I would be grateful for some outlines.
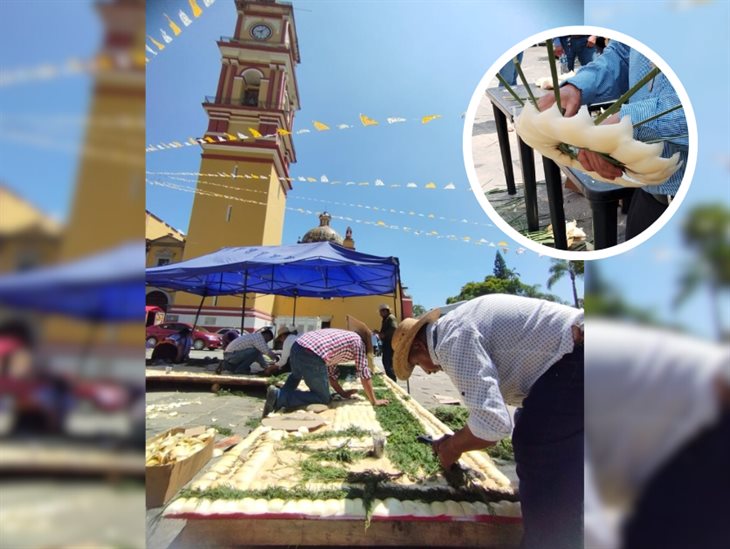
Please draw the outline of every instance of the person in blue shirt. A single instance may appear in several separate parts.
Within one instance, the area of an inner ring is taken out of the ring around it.
[[[601,55],[580,70],[560,87],[561,106],[566,117],[574,116],[583,105],[615,100],[645,76],[654,66],[651,61],[637,51],[622,43],[612,40]],[[626,223],[626,241],[638,235],[654,223],[664,212],[677,191],[684,175],[684,169],[688,155],[688,128],[683,109],[678,109],[634,128],[634,139],[641,141],[664,140],[662,157],[669,158],[676,152],[680,153],[681,167],[666,181],[660,185],[643,187],[633,194]],[[625,116],[630,116],[632,123],[636,124],[680,104],[676,91],[663,73],[659,73],[656,77],[640,89],[627,103],[623,104],[619,112],[605,120],[604,124],[616,123]],[[614,179],[622,175],[621,169],[610,163],[595,152],[583,150],[579,153],[578,159],[586,170],[593,171],[608,179]],[[543,111],[555,103],[554,94],[549,93],[539,99],[538,108]]]

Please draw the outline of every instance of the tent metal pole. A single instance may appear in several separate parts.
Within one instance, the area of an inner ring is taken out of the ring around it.
[[[402,321],[404,318],[403,295],[403,292],[399,262],[397,265],[397,291],[400,299],[401,319]]]
[[[292,326],[295,326],[296,314],[296,309],[298,293],[295,290],[294,295],[293,311],[292,322]]]
[[[203,304],[206,295],[202,295],[200,303],[199,306],[196,312],[195,318],[192,330],[194,332],[198,324],[199,317]],[[191,336],[192,338],[192,333]]]
[[[247,286],[248,272],[246,269],[244,276],[244,288],[242,300],[241,319],[241,327],[240,331],[242,335],[244,333],[245,317],[245,313],[247,294]]]

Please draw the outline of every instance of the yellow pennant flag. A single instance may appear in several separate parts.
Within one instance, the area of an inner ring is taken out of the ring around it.
[[[507,247],[508,245],[508,243],[504,241],[499,241],[497,245],[500,247]]]
[[[212,137],[208,136],[204,138],[205,140],[206,141],[210,143],[214,143],[215,141]]]
[[[197,5],[196,0],[188,0],[193,14],[195,18],[198,18],[202,13],[202,9]]]
[[[225,135],[229,141],[234,141],[238,139],[237,137],[229,133],[225,133]]]
[[[378,220],[380,221],[377,221],[376,225],[379,226],[386,226],[386,225],[382,220]]]
[[[262,137],[262,134],[257,130],[253,128],[249,128],[248,130],[251,135],[255,138],[259,138]]]
[[[426,190],[427,189],[436,189],[437,187],[437,186],[434,182],[430,182],[425,185]]]
[[[291,135],[292,132],[282,128],[278,128],[276,132],[280,135]]]
[[[365,126],[377,125],[378,123],[377,121],[363,114],[360,114],[360,119],[361,123]]]
[[[166,14],[163,14],[168,21],[169,26],[173,32],[175,36],[177,36],[181,34],[181,30],[177,24]]]
[[[305,179],[309,182],[317,182],[317,179],[312,177],[308,177]]]
[[[158,49],[159,51],[164,50],[165,46],[153,38],[152,36],[148,35],[147,35],[150,40]]]
[[[330,127],[323,123],[318,121],[313,121],[313,124],[316,130],[321,131],[331,130],[330,129]]]
[[[430,115],[424,116],[421,120],[422,124],[426,124],[435,119],[440,118],[443,116],[441,115],[435,114],[437,115]]]

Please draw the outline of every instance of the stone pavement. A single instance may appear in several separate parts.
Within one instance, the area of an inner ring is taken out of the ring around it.
[[[245,437],[258,422],[261,416],[265,395],[265,387],[241,387],[231,391],[222,390],[218,394],[212,393],[206,385],[192,385],[180,386],[174,390],[161,386],[147,392],[147,410],[146,437],[151,437],[173,427],[209,426],[214,425]],[[458,398],[459,394],[446,375],[440,372],[429,376],[417,367],[410,381],[410,393],[415,400],[431,410],[440,404],[434,395]],[[164,507],[147,510],[147,547],[151,549],[174,547],[173,542],[185,525],[185,520],[162,519],[161,515]],[[191,358],[222,357],[222,351],[191,351]],[[515,483],[514,463],[500,463],[500,467]],[[376,357],[376,365],[382,368],[381,360]],[[406,382],[398,382],[405,388]]]
[[[491,102],[485,95],[478,107],[472,132],[473,163],[482,189],[487,194],[490,202],[508,223],[519,232],[527,228],[524,203],[524,184],[515,131],[508,132],[511,145],[513,168],[517,190],[517,195],[507,195],[505,178]],[[588,249],[592,249],[593,232],[592,223],[592,215],[589,203],[582,195],[564,187],[564,208],[566,221],[577,220],[578,224],[587,234]],[[523,71],[528,82],[533,86],[536,79],[551,76],[545,46],[534,46],[525,51],[522,63]],[[535,170],[538,194],[538,207],[541,231],[546,229],[550,222],[548,201],[541,156],[535,153]],[[625,215],[618,211],[618,243],[623,242],[625,229]],[[495,77],[488,87],[496,87],[499,83]],[[536,96],[553,92],[538,90]]]

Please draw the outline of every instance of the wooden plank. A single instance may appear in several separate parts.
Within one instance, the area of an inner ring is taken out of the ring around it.
[[[283,545],[304,546],[404,546],[425,547],[429,546],[460,547],[476,546],[494,549],[518,548],[522,534],[521,524],[513,521],[475,522],[449,522],[425,520],[413,521],[373,520],[366,530],[362,521],[332,521],[277,519],[263,520],[249,519],[190,520],[173,545],[180,548]]]
[[[88,445],[74,445],[70,444],[41,446],[30,444],[4,442],[0,444],[0,474],[17,473],[29,473],[48,474],[53,473],[75,475],[119,475],[144,476],[144,454],[140,452],[120,452],[89,447]]]
[[[221,386],[256,386],[265,387],[270,384],[270,378],[265,377],[242,375],[218,375],[213,372],[205,371],[201,372],[185,371],[176,371],[174,367],[168,374],[165,370],[165,367],[147,367],[145,371],[146,382],[165,383],[198,383]]]

